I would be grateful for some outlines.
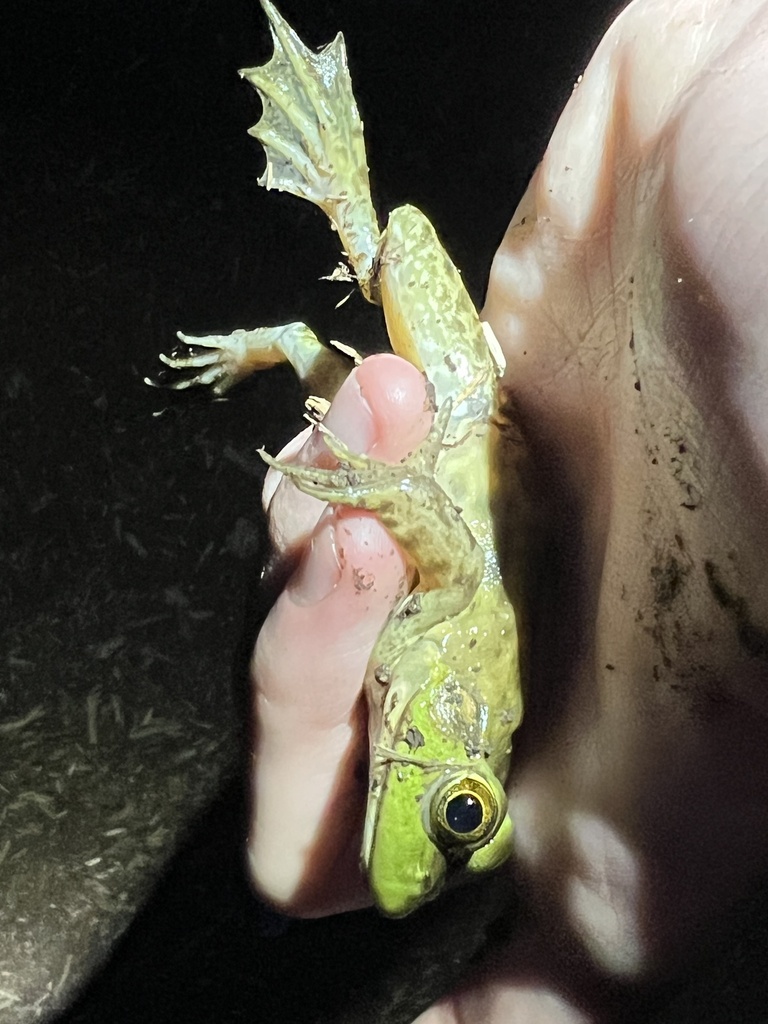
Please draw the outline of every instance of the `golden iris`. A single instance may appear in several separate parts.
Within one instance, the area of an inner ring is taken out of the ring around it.
[[[494,791],[483,777],[475,773],[466,773],[458,777],[454,776],[440,784],[429,800],[429,814],[431,830],[435,840],[440,846],[458,848],[477,848],[492,838],[501,823],[502,817]]]

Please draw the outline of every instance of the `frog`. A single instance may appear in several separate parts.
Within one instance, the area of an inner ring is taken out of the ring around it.
[[[514,733],[522,719],[518,618],[502,573],[492,513],[494,490],[493,451],[499,442],[498,383],[505,366],[502,352],[488,324],[483,323],[460,275],[427,216],[411,204],[393,209],[381,230],[372,202],[362,120],[354,97],[342,33],[318,52],[306,46],[270,1],[261,0],[275,49],[267,64],[238,72],[258,91],[264,111],[249,133],[264,146],[267,163],[259,184],[307,199],[321,208],[338,234],[346,261],[336,275],[356,281],[364,298],[382,308],[391,350],[417,367],[426,378],[433,420],[425,440],[399,464],[384,463],[352,450],[321,423],[324,410],[349,369],[346,347],[324,344],[307,324],[298,322],[205,336],[177,335],[181,345],[161,359],[175,374],[171,387],[207,386],[218,396],[255,371],[287,361],[313,396],[313,419],[336,465],[300,465],[260,452],[265,461],[303,491],[327,503],[372,511],[378,516],[413,566],[413,586],[393,609],[373,649],[362,686],[368,704],[369,768],[360,863],[379,911],[392,918],[408,915],[455,881],[498,869],[512,853],[514,831],[505,790]]]

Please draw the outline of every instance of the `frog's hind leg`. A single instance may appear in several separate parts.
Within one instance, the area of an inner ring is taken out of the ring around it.
[[[484,562],[482,550],[451,500],[437,482],[435,472],[451,412],[450,403],[445,403],[438,413],[430,433],[420,447],[401,462],[393,465],[350,451],[339,439],[324,430],[326,442],[339,461],[339,468],[331,469],[280,462],[261,452],[266,462],[292,479],[301,490],[324,501],[374,511],[418,567],[421,593],[415,602],[404,604],[403,619],[419,611],[418,632],[454,614],[466,605],[467,595],[477,589],[482,577]]]
[[[194,371],[189,375],[176,377],[170,380],[158,381],[146,378],[147,384],[181,390],[194,386],[210,386],[214,394],[221,395],[252,373],[285,362],[290,363],[309,392],[329,399],[333,397],[350,370],[349,360],[339,350],[325,346],[305,323],[296,322],[286,325],[235,331],[231,334],[196,337],[177,332],[181,343],[167,356],[161,353],[160,360],[173,371]]]
[[[371,200],[362,124],[351,86],[342,34],[316,54],[306,46],[268,0],[260,0],[269,20],[275,53],[266,65],[239,71],[257,89],[263,104],[262,117],[249,132],[263,143],[268,160],[260,185],[287,191],[317,204],[327,215],[338,233],[365,296],[373,301],[373,267],[380,234]]]

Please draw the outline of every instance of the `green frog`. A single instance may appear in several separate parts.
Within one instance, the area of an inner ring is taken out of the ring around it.
[[[482,323],[458,272],[425,215],[409,204],[394,210],[381,231],[371,200],[362,123],[352,91],[342,34],[319,52],[309,50],[268,0],[262,0],[275,46],[268,64],[239,72],[257,89],[263,104],[263,116],[250,131],[264,146],[268,163],[259,184],[309,199],[325,212],[338,234],[349,265],[343,273],[356,280],[366,299],[382,306],[392,349],[425,373],[434,402],[434,422],[422,446],[395,466],[353,452],[318,422],[338,467],[330,469],[284,463],[262,452],[263,458],[303,491],[327,502],[375,511],[416,569],[413,589],[392,612],[373,650],[363,684],[369,708],[370,771],[361,861],[377,905],[388,916],[403,916],[437,894],[450,877],[497,868],[510,855],[513,831],[504,786],[510,763],[511,739],[522,713],[516,616],[502,580],[491,515],[493,446],[496,438],[497,381],[504,359],[489,326]],[[210,385],[218,395],[257,369],[288,361],[310,390],[329,399],[348,368],[343,354],[323,344],[305,323],[292,323],[205,337],[177,336],[190,348],[160,358],[173,369],[194,371],[170,386]]]

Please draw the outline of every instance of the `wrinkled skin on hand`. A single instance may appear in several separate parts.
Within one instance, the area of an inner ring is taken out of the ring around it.
[[[526,610],[530,634],[530,693],[509,790],[516,835],[515,871],[524,877],[542,929],[519,937],[460,990],[420,1016],[418,1024],[453,1024],[459,1020],[580,1022],[623,1019],[600,995],[599,976],[643,987],[676,973],[716,935],[721,916],[768,867],[768,553],[768,294],[764,285],[768,220],[768,137],[766,131],[768,4],[754,0],[637,0],[612,25],[571,99],[494,262],[485,311],[508,358],[505,385],[522,438],[531,579]],[[270,478],[266,496],[278,548],[306,548],[299,571],[280,597],[259,638],[254,663],[257,742],[250,847],[253,878],[261,893],[289,912],[317,916],[368,902],[357,865],[365,789],[353,770],[367,743],[357,698],[369,651],[403,580],[404,559],[374,517],[347,509],[321,512],[314,502]],[[423,381],[414,368],[390,355],[366,361],[340,391],[328,424],[348,444],[382,458],[401,458],[426,433]],[[559,951],[563,942],[579,952],[564,971]],[[296,457],[312,459],[312,442]],[[360,588],[361,573],[376,585]]]

